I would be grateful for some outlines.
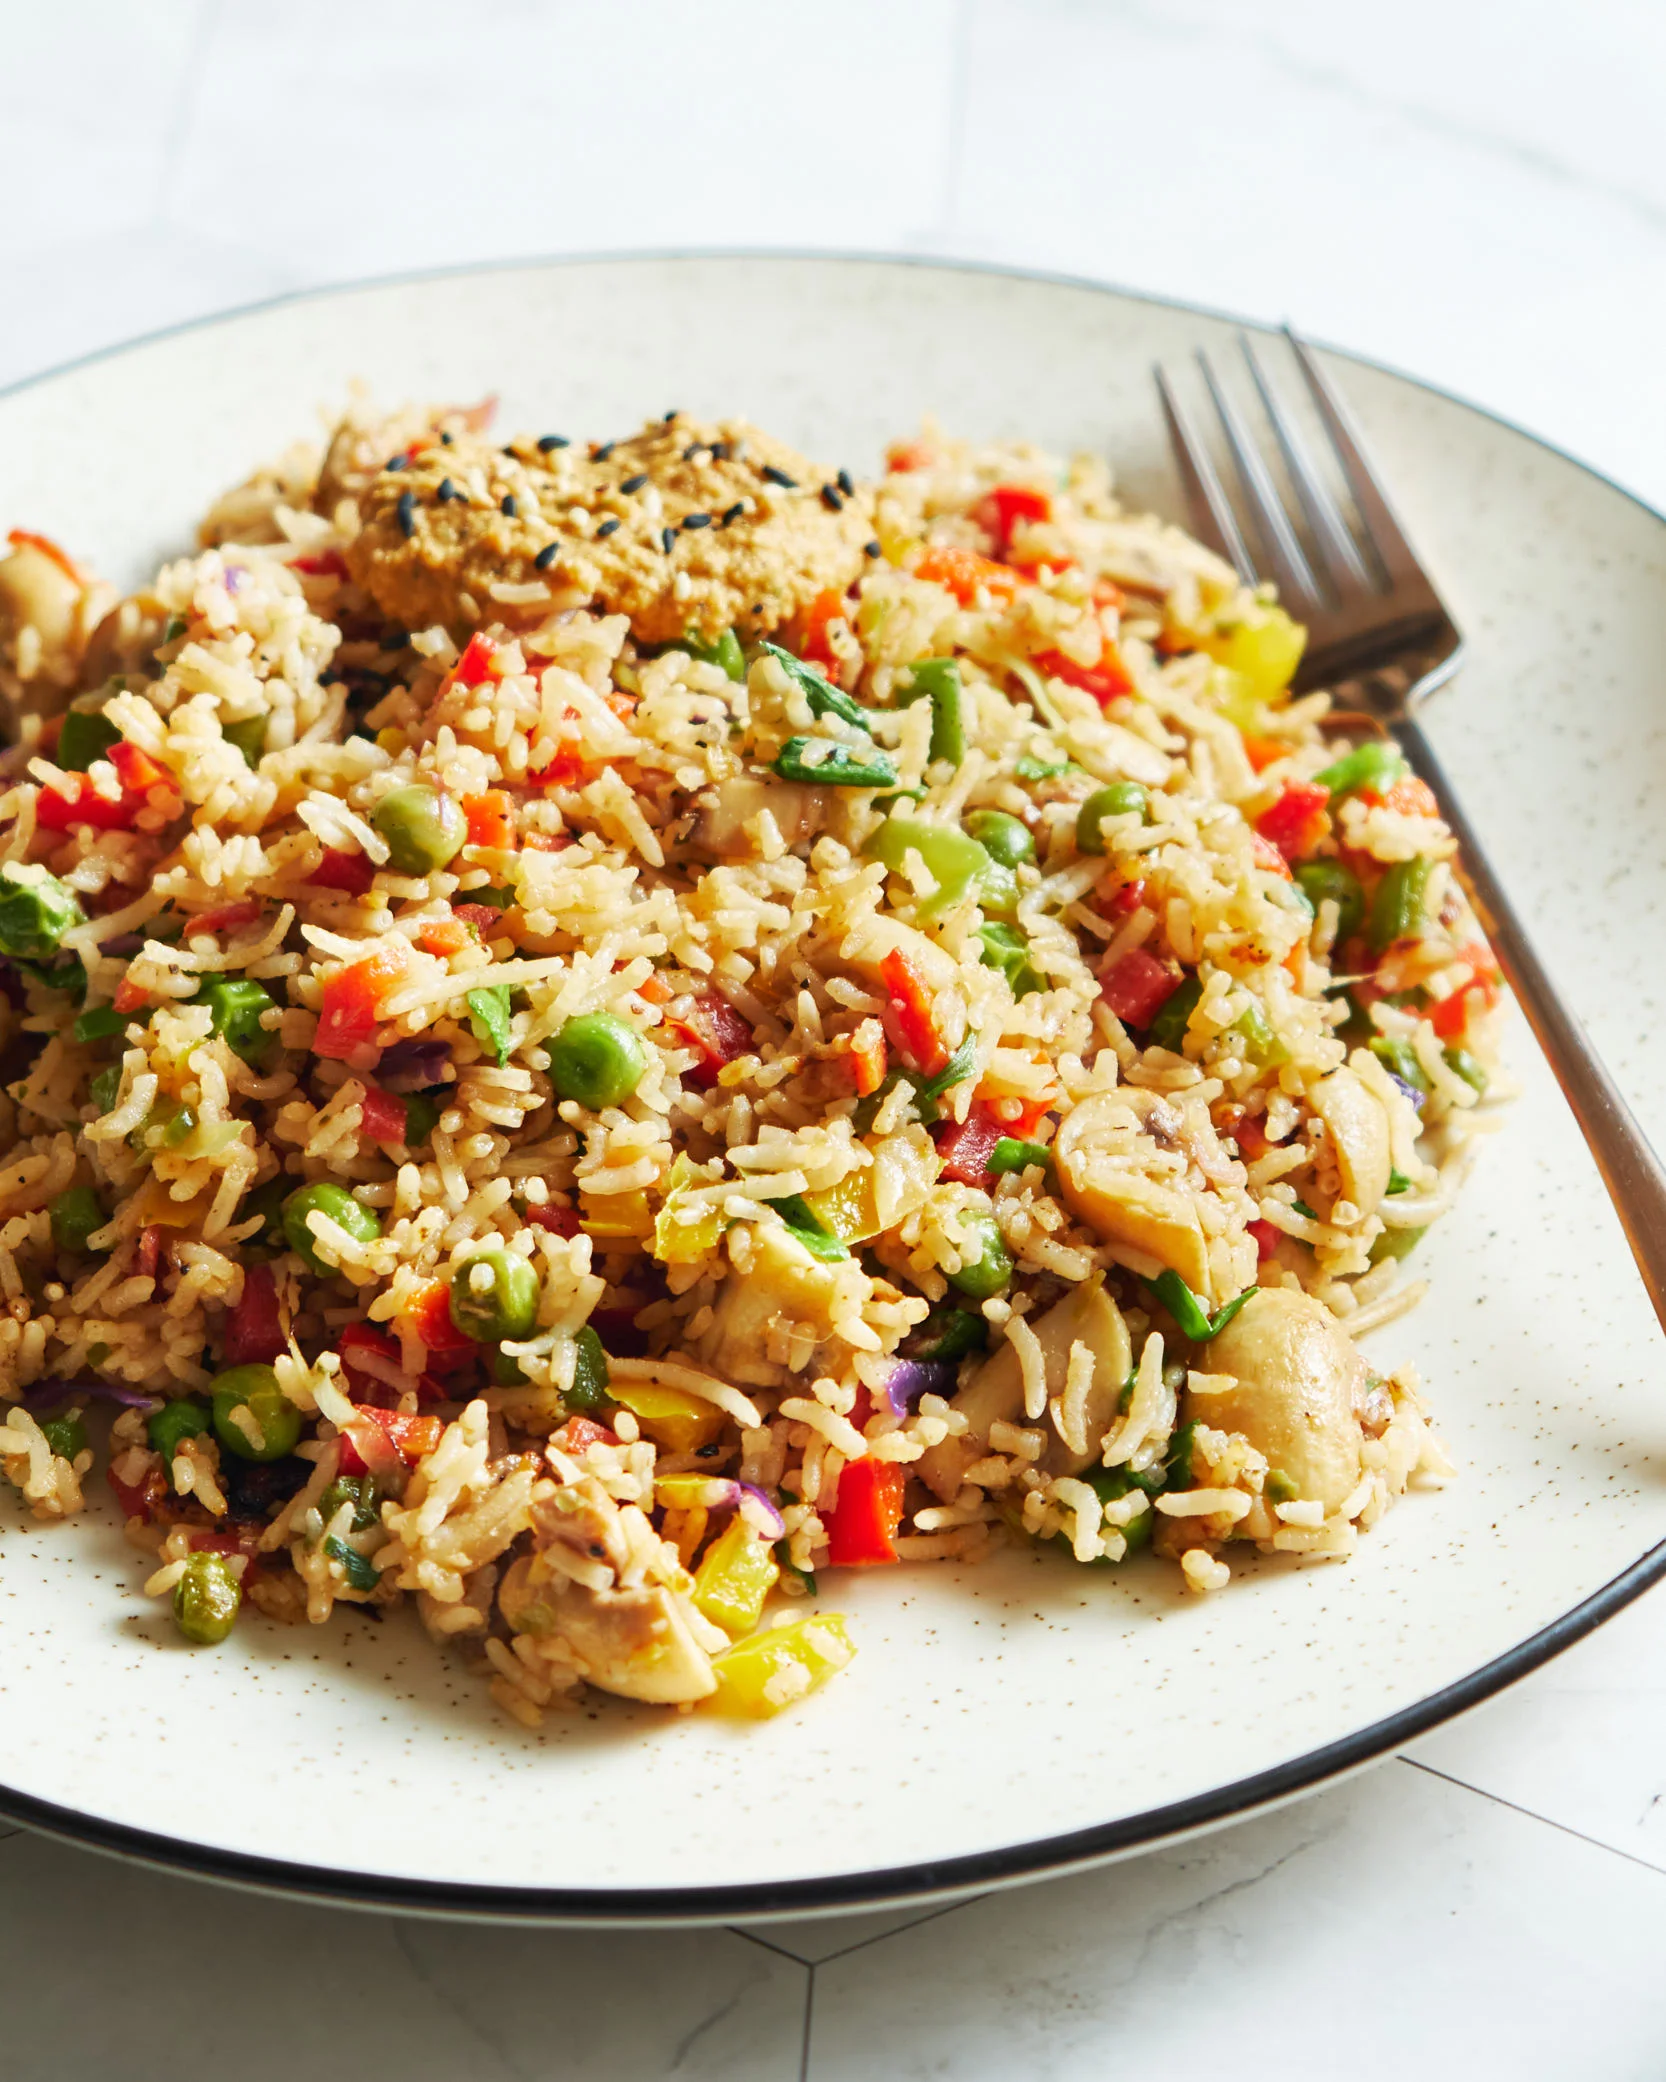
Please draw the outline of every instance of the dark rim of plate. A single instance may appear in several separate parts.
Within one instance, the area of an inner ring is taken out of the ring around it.
[[[1665,1541],[1553,1622],[1463,1678],[1390,1716],[1263,1772],[1114,1822],[967,1856],[804,1880],[728,1886],[616,1890],[506,1887],[393,1878],[231,1852],[107,1821],[0,1785],[0,1816],[48,1835],[140,1863],[289,1897],[445,1918],[588,1927],[641,1927],[710,1924],[924,1903],[1084,1869],[1242,1819],[1358,1771],[1450,1718],[1479,1705],[1569,1648],[1666,1576]],[[145,346],[298,303],[424,282],[561,267],[727,261],[828,262],[1014,279],[1111,296],[1276,336],[1275,327],[1208,306],[1066,273],[928,255],[745,247],[587,252],[467,264],[350,280],[278,295],[186,320],[66,361],[0,388],[0,401]],[[1327,353],[1451,402],[1567,462],[1664,526],[1666,516],[1604,472],[1499,414],[1384,362],[1312,341]]]

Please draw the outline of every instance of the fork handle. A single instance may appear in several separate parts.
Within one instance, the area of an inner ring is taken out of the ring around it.
[[[1463,877],[1482,928],[1585,1137],[1616,1210],[1657,1317],[1666,1328],[1666,1171],[1593,1047],[1583,1026],[1553,985],[1415,714],[1395,720],[1393,730],[1412,768],[1430,788],[1461,849]]]

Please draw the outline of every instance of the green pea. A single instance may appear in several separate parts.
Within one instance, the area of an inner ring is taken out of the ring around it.
[[[958,1225],[969,1241],[967,1247],[975,1247],[976,1254],[947,1276],[950,1285],[974,1300],[983,1301],[999,1293],[1009,1283],[1013,1273],[1013,1263],[999,1228],[992,1215],[981,1212],[961,1215]]]
[[[563,1397],[563,1402],[568,1411],[592,1416],[611,1407],[612,1400],[608,1393],[610,1382],[610,1369],[608,1357],[595,1330],[586,1324],[575,1337],[575,1358],[572,1384]]]
[[[277,1044],[277,1037],[262,1026],[262,1015],[275,1008],[272,996],[259,981],[246,977],[214,976],[204,983],[195,1001],[210,1008],[213,1033],[223,1039],[234,1054],[253,1066],[268,1058]]]
[[[406,1113],[404,1142],[407,1149],[416,1149],[428,1143],[443,1111],[443,1105],[425,1092],[416,1092],[406,1095]]]
[[[109,1066],[95,1073],[89,1083],[89,1095],[100,1116],[112,1111],[117,1101],[123,1074],[122,1067],[118,1064]]]
[[[194,1398],[182,1397],[168,1402],[148,1417],[146,1424],[147,1439],[152,1448],[169,1460],[175,1457],[182,1439],[204,1435],[210,1428],[212,1413],[208,1405]]]
[[[222,725],[222,735],[225,741],[237,748],[250,768],[256,769],[264,754],[269,720],[264,715]]]
[[[349,1531],[359,1533],[370,1529],[380,1523],[373,1477],[366,1476],[340,1477],[328,1485],[318,1499],[318,1509],[324,1524],[328,1527],[344,1502],[353,1505]]]
[[[85,915],[77,895],[54,876],[44,875],[28,884],[16,880],[9,873],[0,884],[0,955],[39,961],[56,952],[65,933],[85,921]]]
[[[1400,940],[1416,935],[1425,917],[1428,885],[1434,864],[1429,858],[1420,856],[1387,868],[1372,899],[1366,936],[1373,953],[1381,954]]]
[[[445,867],[467,840],[467,820],[461,807],[453,798],[426,784],[414,783],[394,789],[377,803],[372,813],[372,823],[388,845],[391,866],[400,874],[417,877]]]
[[[1079,853],[1102,856],[1107,850],[1101,822],[1107,818],[1137,813],[1144,819],[1148,811],[1149,793],[1140,783],[1125,780],[1112,783],[1095,791],[1081,806],[1076,825],[1076,843]]]
[[[715,642],[707,643],[686,632],[677,646],[697,660],[718,666],[732,682],[741,683],[746,680],[747,668],[740,642],[732,628],[726,630]]]
[[[1406,762],[1392,746],[1380,739],[1364,743],[1313,777],[1317,784],[1330,788],[1333,806],[1341,797],[1361,788],[1369,787],[1382,792],[1407,771]]]
[[[327,1182],[317,1182],[303,1186],[288,1196],[283,1207],[283,1229],[288,1242],[309,1268],[321,1277],[333,1276],[335,1269],[318,1255],[315,1238],[308,1225],[308,1217],[315,1212],[326,1216],[359,1242],[370,1242],[382,1234],[380,1219],[343,1187]]]
[[[943,759],[957,766],[966,758],[961,680],[957,661],[951,658],[917,660],[911,668],[911,684],[897,695],[897,706],[908,706],[922,698],[929,699],[932,711],[932,726],[928,757],[932,763]]]
[[[1020,819],[1000,810],[987,809],[974,812],[966,821],[966,831],[1001,865],[1013,869],[1035,860],[1036,850],[1033,835]]]
[[[1358,878],[1341,862],[1330,860],[1317,860],[1302,864],[1294,869],[1294,883],[1306,896],[1316,911],[1322,902],[1329,900],[1336,904],[1338,915],[1334,941],[1340,944],[1358,931],[1365,914],[1365,898]]]
[[[41,1421],[40,1429],[53,1453],[71,1462],[87,1448],[88,1441],[84,1423],[78,1413]]]
[[[455,1328],[481,1343],[524,1338],[536,1328],[540,1287],[539,1275],[529,1261],[495,1242],[472,1256],[455,1270],[450,1285],[450,1315]]]
[[[647,1048],[637,1031],[613,1013],[599,1012],[570,1018],[553,1038],[548,1049],[549,1072],[558,1095],[594,1110],[621,1103],[635,1092],[648,1066]]]
[[[1489,1082],[1487,1073],[1473,1054],[1461,1047],[1451,1046],[1443,1049],[1443,1060],[1451,1070],[1478,1093],[1484,1095]]]
[[[95,1192],[87,1186],[74,1186],[59,1195],[50,1203],[49,1216],[53,1241],[58,1250],[69,1253],[86,1253],[91,1247],[89,1241],[92,1234],[103,1227],[107,1218]]]
[[[263,1364],[248,1364],[231,1368],[215,1377],[209,1385],[214,1431],[222,1446],[239,1459],[262,1462],[283,1458],[292,1452],[302,1432],[302,1413],[281,1391],[274,1368]],[[233,1418],[233,1411],[246,1409],[263,1438],[258,1448]]]
[[[95,759],[101,758],[121,738],[121,733],[99,712],[72,708],[64,716],[54,762],[65,771],[87,772]]]
[[[225,1640],[232,1630],[242,1601],[241,1585],[224,1555],[204,1551],[191,1554],[173,1592],[173,1612],[180,1631],[189,1640],[200,1645],[216,1645]]]
[[[1151,1043],[1177,1054],[1182,1053],[1190,1017],[1202,995],[1202,982],[1194,975],[1183,981],[1152,1017],[1147,1031]]]
[[[981,946],[980,961],[1005,975],[1015,998],[1020,999],[1029,994],[1046,988],[1045,982],[1029,960],[1028,942],[1016,928],[999,919],[984,922],[979,931]]]

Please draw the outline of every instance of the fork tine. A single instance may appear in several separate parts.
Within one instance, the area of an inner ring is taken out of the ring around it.
[[[1159,363],[1153,370],[1196,536],[1234,567],[1245,584],[1257,584],[1258,574],[1206,445],[1197,435]]]
[[[1368,571],[1335,499],[1313,464],[1304,441],[1273,386],[1247,332],[1239,332],[1240,347],[1282,451],[1287,471],[1319,545],[1325,575],[1340,598],[1361,590],[1377,591],[1376,578]]]
[[[1310,347],[1287,325],[1284,332],[1301,368],[1332,443],[1346,473],[1368,538],[1392,586],[1415,585],[1429,591],[1428,581],[1370,465],[1347,407],[1322,371]]]
[[[1293,530],[1280,495],[1237,408],[1226,393],[1205,350],[1199,348],[1197,358],[1231,452],[1239,481],[1256,522],[1283,602],[1293,613],[1321,600],[1321,593]]]

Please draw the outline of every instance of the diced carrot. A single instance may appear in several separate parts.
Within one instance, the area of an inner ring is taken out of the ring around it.
[[[312,1052],[319,1057],[345,1059],[372,1040],[381,1018],[381,1007],[408,974],[408,943],[397,934],[366,957],[330,977],[324,985]]]
[[[928,467],[933,460],[934,452],[922,442],[895,442],[886,451],[887,469],[894,474],[910,472]]]
[[[800,654],[806,661],[830,667],[836,662],[826,634],[829,623],[848,616],[849,606],[844,593],[837,589],[828,589],[819,595],[805,612]]]
[[[1277,849],[1287,861],[1296,861],[1311,853],[1331,827],[1327,813],[1330,791],[1319,782],[1293,781],[1286,784],[1278,799],[1256,820],[1256,830]]]
[[[1246,755],[1253,769],[1259,773],[1278,760],[1289,755],[1291,747],[1287,743],[1246,732],[1242,734]]]
[[[416,943],[422,950],[440,959],[448,959],[478,943],[469,923],[454,915],[450,917],[425,921],[417,932]]]
[[[1022,582],[1015,570],[971,551],[954,545],[937,544],[928,546],[915,567],[915,576],[944,587],[964,606],[971,605],[980,591],[997,603],[1010,603],[1016,596]]]
[[[364,854],[326,849],[319,864],[308,878],[312,886],[337,889],[353,895],[365,894],[374,881],[375,867]]]
[[[113,1010],[123,1014],[138,1011],[152,1002],[147,991],[133,983],[127,976],[123,976],[116,988],[113,999]]]
[[[108,748],[106,755],[116,770],[125,791],[135,795],[144,795],[152,788],[170,779],[165,769],[139,747],[122,738]]]
[[[1143,1028],[1181,985],[1182,976],[1142,948],[1136,948],[1120,958],[1101,980],[1101,996],[1118,1019],[1137,1028]]]
[[[697,999],[685,1017],[668,1019],[666,1024],[699,1052],[701,1060],[686,1074],[697,1085],[706,1089],[714,1085],[724,1064],[754,1050],[756,1041],[751,1027],[742,1014],[717,993],[709,993]]]
[[[942,1070],[948,1061],[948,1053],[937,1032],[928,995],[923,982],[900,950],[892,949],[881,961],[881,973],[903,1041],[917,1066],[931,1076]]]
[[[673,994],[671,986],[655,971],[636,987],[636,995],[648,1004],[662,1005],[668,1002]]]
[[[1107,640],[1103,645],[1098,663],[1095,667],[1084,667],[1057,650],[1038,654],[1034,660],[1035,667],[1046,676],[1062,679],[1067,683],[1089,693],[1104,707],[1117,698],[1132,691],[1133,684],[1114,645]]]
[[[461,1353],[475,1349],[475,1341],[454,1326],[450,1311],[450,1287],[445,1280],[435,1280],[420,1288],[402,1313],[402,1320],[431,1354]]]
[[[575,1415],[566,1420],[551,1436],[551,1443],[574,1457],[581,1457],[589,1445],[596,1443],[614,1445],[618,1443],[616,1435],[606,1427],[585,1416]]]
[[[471,637],[450,676],[453,682],[472,689],[482,684],[489,678],[499,677],[495,645],[478,630]]]
[[[512,799],[505,790],[489,790],[482,793],[462,796],[462,806],[467,822],[468,842],[472,845],[501,850],[511,849],[514,840]]]
[[[880,1088],[887,1071],[887,1048],[883,1029],[877,1020],[863,1020],[851,1035],[851,1054],[854,1086],[858,1097],[870,1096]]]
[[[572,786],[582,781],[587,774],[587,763],[577,752],[569,749],[563,749],[556,752],[547,766],[529,773],[528,780],[537,786]]]
[[[1431,817],[1439,817],[1439,805],[1432,791],[1417,775],[1407,775],[1392,784],[1381,798],[1385,806],[1402,814]]]

